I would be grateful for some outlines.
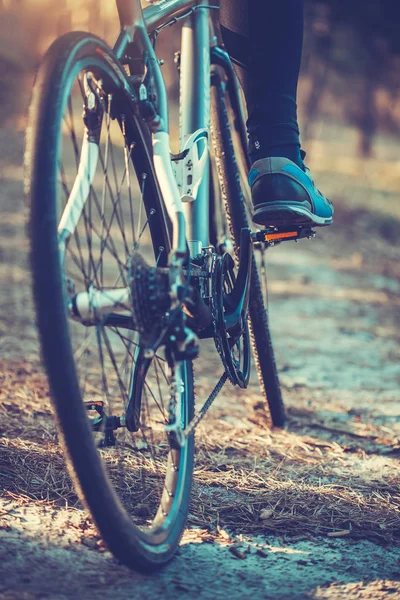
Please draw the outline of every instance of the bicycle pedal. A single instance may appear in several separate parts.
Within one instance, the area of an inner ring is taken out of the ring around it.
[[[255,241],[264,243],[269,246],[273,246],[278,243],[285,241],[297,241],[304,238],[311,239],[315,237],[316,233],[313,229],[306,227],[302,227],[287,229],[287,230],[270,227],[257,232],[252,236]]]
[[[95,400],[91,400],[89,401],[85,401],[84,404],[86,408],[87,411],[95,411],[101,416],[105,415],[104,414],[104,402],[102,401]]]
[[[84,402],[84,404],[88,413],[92,413],[92,415],[88,414],[91,425],[92,429],[95,432],[101,431],[104,417],[105,417],[104,406],[104,401],[97,401],[93,400]],[[93,412],[95,413],[93,416]]]

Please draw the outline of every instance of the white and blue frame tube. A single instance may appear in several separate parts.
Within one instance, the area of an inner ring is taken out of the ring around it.
[[[210,120],[210,45],[209,12],[204,1],[205,9],[199,8],[187,18],[182,29],[181,59],[180,70],[180,104],[181,108],[180,121],[180,136],[182,144],[185,137],[200,129],[206,128],[209,132]],[[194,253],[203,247],[209,245],[209,163],[208,160],[196,199],[192,202],[184,204],[184,211],[186,222],[186,231],[189,247],[193,248]]]

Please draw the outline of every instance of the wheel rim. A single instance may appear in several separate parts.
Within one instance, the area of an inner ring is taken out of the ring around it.
[[[75,285],[74,295],[93,287],[102,290],[129,285],[127,267],[132,251],[139,249],[150,264],[156,265],[164,262],[167,252],[167,234],[161,244],[155,244],[149,208],[142,200],[146,197],[149,174],[140,168],[135,173],[135,141],[132,137],[132,121],[120,111],[123,102],[118,96],[119,90],[107,80],[107,73],[96,64],[81,64],[69,74],[64,100],[64,115],[60,139],[60,156],[58,176],[59,192],[59,213],[62,218],[79,168],[84,128],[81,109],[85,99],[85,74],[91,73],[96,82],[99,104],[103,103],[98,166],[82,215],[66,249],[63,262],[67,289]],[[106,468],[111,483],[120,501],[140,529],[137,533],[145,543],[158,545],[164,541],[179,515],[186,482],[190,445],[180,450],[171,450],[164,429],[169,398],[169,375],[160,349],[147,367],[147,373],[142,383],[141,420],[139,431],[133,434],[123,427],[115,431],[116,446],[99,449],[98,453]],[[123,416],[132,395],[136,373],[140,371],[139,334],[133,330],[108,325],[109,318],[105,314],[95,326],[88,327],[79,322],[70,321],[70,334],[82,399],[89,403],[88,418],[99,421],[97,407],[104,402],[109,416]],[[189,372],[186,364],[178,368],[183,390],[180,399],[182,424],[186,425],[191,417]],[[93,435],[94,443],[104,440],[104,425]],[[130,306],[119,307],[121,315],[129,317]]]

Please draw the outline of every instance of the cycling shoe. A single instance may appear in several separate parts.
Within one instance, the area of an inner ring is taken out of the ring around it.
[[[254,162],[250,171],[248,179],[251,189],[254,209],[253,216],[253,222],[265,226],[281,227],[302,226],[326,226],[332,223],[334,210],[331,201],[324,197],[316,187],[309,169],[304,171],[289,159],[282,157],[267,157]]]

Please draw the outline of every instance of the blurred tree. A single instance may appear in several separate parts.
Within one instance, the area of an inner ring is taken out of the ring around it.
[[[326,87],[329,74],[329,65],[333,41],[333,27],[331,15],[331,7],[325,2],[320,3],[307,7],[306,16],[307,25],[306,34],[306,42],[303,54],[303,70],[309,75],[311,86],[310,84],[309,93],[304,103],[304,123],[302,129],[302,134],[303,138],[307,139],[311,137],[312,128],[319,110],[320,99]]]
[[[318,119],[342,119],[359,129],[359,152],[366,157],[372,154],[374,135],[378,130],[397,134],[400,129],[400,0],[306,0],[306,31],[302,73],[307,85],[301,87],[300,100],[305,118],[302,133],[305,139],[313,136],[313,127]],[[18,110],[17,97],[24,74],[31,74],[41,55],[55,37],[72,29],[86,29],[98,34],[112,44],[117,35],[118,25],[114,0],[21,0],[0,0],[0,106],[6,102],[10,110]],[[168,59],[178,45],[179,29],[173,28],[160,35],[158,50],[162,56]],[[174,68],[167,63],[165,69],[168,79],[172,79]]]
[[[306,119],[305,135],[309,137],[312,124],[318,114],[327,110],[322,104],[325,90],[334,82],[335,88],[333,94],[343,106],[343,115],[346,120],[357,127],[360,133],[359,151],[362,156],[371,156],[373,138],[379,127],[389,127],[394,131],[399,132],[399,121],[390,114],[390,106],[395,107],[399,90],[399,64],[395,54],[400,53],[400,2],[389,0],[306,0],[307,18],[304,72],[311,80],[310,90],[304,108]],[[387,103],[383,116],[378,109],[378,91],[383,91],[392,101]]]

